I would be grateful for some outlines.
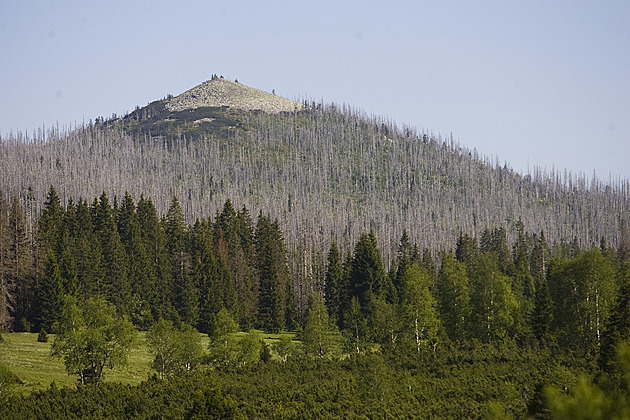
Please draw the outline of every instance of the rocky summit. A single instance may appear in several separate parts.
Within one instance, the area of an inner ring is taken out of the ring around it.
[[[219,107],[226,106],[247,111],[258,110],[270,113],[290,112],[302,110],[304,105],[283,97],[244,85],[238,82],[215,76],[211,79],[171,99],[165,106],[171,111],[180,111],[204,107]]]

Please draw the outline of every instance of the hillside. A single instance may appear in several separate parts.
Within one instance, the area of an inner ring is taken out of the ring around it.
[[[536,170],[525,176],[440,136],[393,123],[346,106],[312,103],[307,106],[218,77],[176,96],[156,101],[116,120],[101,120],[65,133],[52,129],[32,137],[22,133],[0,142],[0,187],[7,195],[19,194],[31,221],[40,212],[51,184],[57,187],[64,202],[82,197],[90,201],[102,192],[121,198],[127,190],[137,200],[141,194],[152,197],[160,214],[164,214],[173,195],[179,198],[188,222],[214,215],[228,198],[238,207],[282,216],[280,222],[288,243],[293,271],[314,280],[324,252],[334,237],[345,252],[351,248],[363,232],[374,230],[387,261],[393,257],[403,230],[421,247],[429,247],[436,251],[452,246],[461,231],[477,235],[487,227],[505,227],[511,239],[515,234],[515,223],[520,217],[529,233],[543,231],[551,243],[577,239],[581,246],[590,247],[605,237],[610,245],[616,245],[621,217],[627,216],[630,185],[626,179],[606,182],[565,172]],[[258,108],[272,112],[253,111]]]
[[[284,112],[298,112],[305,109],[304,105],[282,97],[262,91],[222,77],[213,76],[211,79],[175,97],[169,96],[161,100],[155,101],[142,108],[137,107],[135,111],[117,120],[98,120],[96,124],[105,124],[109,127],[120,127],[129,135],[148,135],[152,137],[202,137],[208,135],[222,136],[225,131],[242,129],[241,112],[262,112],[272,114]]]
[[[474,418],[487,416],[522,418],[592,401],[588,380],[596,378],[605,394],[594,406],[625,410],[627,390],[621,376],[628,350],[614,354],[618,343],[627,341],[630,286],[630,235],[628,224],[629,180],[601,180],[554,170],[520,174],[434,133],[418,131],[349,107],[312,102],[280,113],[241,108],[251,93],[272,108],[275,98],[219,77],[180,95],[157,100],[122,117],[101,118],[70,131],[43,130],[31,136],[22,133],[0,140],[0,326],[3,331],[55,333],[55,355],[63,357],[65,370],[82,384],[100,384],[104,365],[123,362],[125,353],[143,365],[111,379],[134,383],[147,373],[147,361],[158,374],[135,386],[113,383],[58,390],[55,385],[28,398],[6,397],[3,416],[28,412],[39,418],[55,416],[54,406],[88,416],[106,411],[122,417],[188,416],[221,407],[254,419],[280,413],[299,418],[318,413],[327,419],[375,412],[403,416]],[[50,345],[35,344],[34,335],[11,335],[1,346],[0,381],[10,388],[21,382],[42,386],[61,373],[59,361],[32,368],[28,364]],[[135,329],[148,330],[144,355],[131,349]],[[252,327],[278,338],[269,347]],[[204,352],[198,345],[196,331],[209,336]],[[14,354],[28,344],[38,355]]]

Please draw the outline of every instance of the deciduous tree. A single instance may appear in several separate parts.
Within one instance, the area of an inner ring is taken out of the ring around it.
[[[135,340],[136,331],[132,324],[125,318],[116,314],[116,307],[99,297],[88,298],[83,306],[79,306],[76,298],[68,295],[65,300],[60,321],[56,329],[58,333],[52,348],[52,355],[62,357],[68,374],[78,375],[79,382],[83,385],[92,383],[98,385],[106,373],[117,366],[126,362],[128,353]]]
[[[479,254],[475,265],[475,269],[471,275],[471,289],[470,293],[471,315],[471,330],[474,336],[480,340],[487,342],[507,337],[511,333],[514,322],[514,316],[518,308],[518,303],[512,292],[510,284],[510,278],[501,272],[498,263],[498,258],[494,252]]]
[[[331,356],[340,352],[339,341],[340,336],[335,325],[330,321],[326,307],[322,298],[318,293],[309,297],[309,305],[305,325],[302,336],[302,340],[306,354],[315,357],[322,358]]]
[[[405,285],[403,291],[401,304],[403,325],[403,331],[413,344],[418,353],[423,346],[435,348],[437,345],[437,340],[439,325],[439,321],[437,307],[437,302],[430,292],[431,280],[429,275],[425,269],[417,263],[410,267],[406,274]]]
[[[469,280],[467,275],[465,263],[457,260],[452,253],[443,253],[438,283],[440,317],[449,338],[454,341],[467,338],[468,325],[470,321],[470,307]]]

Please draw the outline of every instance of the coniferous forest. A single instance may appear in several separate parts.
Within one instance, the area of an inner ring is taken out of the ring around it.
[[[624,418],[630,414],[627,379],[630,372],[630,232],[628,228],[628,182],[539,170],[523,176],[446,140],[336,106],[304,103],[304,111],[275,114],[222,107],[184,111],[168,110],[168,97],[121,117],[101,118],[70,131],[51,130],[11,136],[0,143],[0,323],[4,333],[31,332],[54,336],[52,356],[62,359],[68,374],[77,377],[77,388],[52,388],[23,396],[12,395],[11,374],[0,364],[1,418],[92,417],[130,418],[264,417],[451,418]],[[122,365],[140,330],[152,355],[153,376],[135,386],[102,381],[110,371]],[[199,332],[210,337],[210,346],[201,347]],[[278,335],[272,343],[261,339],[261,332]]]

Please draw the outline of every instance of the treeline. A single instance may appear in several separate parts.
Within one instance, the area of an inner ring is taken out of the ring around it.
[[[273,331],[296,328],[297,312],[283,237],[277,222],[260,213],[255,224],[246,207],[236,212],[228,200],[214,221],[200,220],[191,226],[186,224],[179,201],[174,198],[168,212],[160,218],[151,200],[141,197],[137,204],[127,193],[120,203],[115,197],[112,204],[105,192],[89,205],[86,200],[72,201],[63,209],[55,189],[51,186],[44,210],[38,221],[38,229],[35,236],[27,235],[25,216],[17,199],[9,206],[0,194],[0,253],[2,260],[0,275],[3,304],[0,310],[3,329],[22,331],[45,329],[53,333],[61,313],[64,295],[70,295],[80,300],[93,296],[102,296],[115,305],[118,314],[129,317],[139,328],[146,328],[160,318],[186,323],[205,332],[212,331],[214,315],[222,308],[226,308],[244,330],[255,327]]]
[[[351,249],[341,249],[333,239],[326,256],[326,262],[305,307],[295,303],[301,283],[290,275],[283,233],[277,221],[259,211],[255,222],[246,207],[237,211],[229,200],[214,218],[186,224],[179,201],[174,197],[166,214],[159,216],[150,198],[140,197],[137,204],[129,194],[112,200],[104,193],[90,204],[82,198],[63,207],[55,188],[51,187],[34,235],[29,235],[19,199],[0,196],[0,270],[3,327],[8,330],[57,332],[54,348],[63,358],[69,372],[89,376],[101,372],[105,362],[86,368],[75,366],[76,318],[86,325],[86,337],[90,337],[90,318],[105,312],[113,327],[128,319],[139,329],[148,329],[147,342],[155,357],[151,365],[167,382],[148,382],[137,388],[109,384],[98,390],[51,390],[27,399],[10,398],[4,410],[54,412],[60,398],[77,404],[64,405],[67,415],[83,416],[80,401],[86,398],[94,412],[148,415],[147,400],[173,401],[176,416],[194,416],[207,411],[255,416],[281,411],[287,417],[317,410],[327,417],[365,410],[402,415],[479,417],[498,412],[521,417],[527,412],[544,417],[549,406],[569,410],[582,405],[561,392],[550,391],[549,384],[597,393],[600,389],[576,378],[583,373],[596,378],[614,402],[625,387],[622,378],[630,364],[616,354],[617,345],[630,339],[630,234],[622,221],[618,248],[610,247],[603,238],[597,247],[582,249],[577,241],[549,244],[543,232],[529,234],[519,220],[515,240],[509,241],[505,228],[486,229],[477,237],[461,232],[454,246],[437,254],[412,242],[405,231],[398,241],[395,259],[387,266],[374,233],[364,233]],[[301,342],[298,346],[285,334],[269,347],[252,328],[272,332],[294,330]],[[191,326],[211,336],[208,354],[198,348],[198,336]],[[180,406],[181,392],[170,389],[178,383],[196,397]],[[114,409],[93,399],[97,394],[123,408]],[[308,387],[305,375],[312,375],[313,389]],[[250,331],[237,340],[234,331]]]
[[[543,233],[528,235],[520,223],[516,240],[510,247],[503,228],[485,230],[478,240],[462,233],[453,252],[442,252],[439,267],[427,248],[422,251],[411,245],[406,234],[401,238],[396,263],[386,272],[383,267],[375,238],[370,234],[363,235],[351,253],[342,259],[335,244],[330,249],[324,289],[326,307],[358,353],[376,342],[384,349],[429,347],[435,350],[448,343],[475,340],[486,343],[514,340],[522,346],[543,345],[572,352],[593,362],[599,358],[604,365],[614,358],[614,350],[621,337],[629,337],[625,322],[629,321],[627,288],[630,278],[630,238],[624,228],[622,246],[617,250],[607,246],[603,239],[599,248],[581,250],[575,243],[559,244],[550,249]]]
[[[291,276],[283,234],[278,222],[260,212],[255,222],[246,207],[236,211],[229,199],[213,219],[200,219],[192,225],[186,224],[179,201],[173,197],[169,210],[160,218],[151,199],[141,196],[137,204],[129,194],[111,203],[105,192],[90,204],[83,198],[62,207],[56,189],[51,187],[34,236],[26,234],[25,216],[16,197],[9,204],[0,193],[1,322],[6,330],[54,332],[61,315],[64,298],[67,294],[81,301],[99,295],[114,304],[118,314],[128,318],[139,328],[146,329],[159,319],[188,324],[203,332],[213,333],[218,314],[223,308],[244,332],[254,327],[269,332],[307,328],[308,314],[323,305],[325,312],[318,316],[323,336],[342,332],[347,352],[364,352],[375,343],[383,349],[430,347],[436,351],[443,343],[475,339],[485,343],[513,339],[522,344],[541,342],[595,358],[606,342],[608,323],[612,320],[620,326],[628,319],[621,307],[629,274],[630,236],[623,222],[619,248],[611,248],[603,238],[599,246],[583,251],[576,241],[549,245],[543,232],[530,235],[519,220],[515,241],[509,243],[505,228],[485,229],[479,239],[461,232],[453,251],[446,250],[437,255],[412,243],[405,232],[400,239],[395,260],[387,267],[374,233],[364,233],[351,250],[341,251],[334,240],[310,298],[303,306],[295,301],[304,285]]]

